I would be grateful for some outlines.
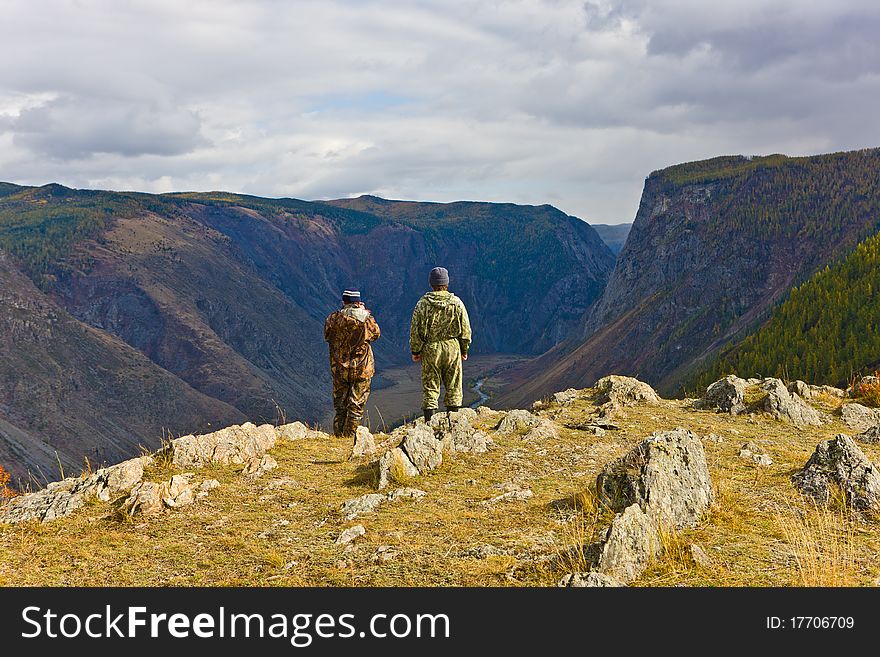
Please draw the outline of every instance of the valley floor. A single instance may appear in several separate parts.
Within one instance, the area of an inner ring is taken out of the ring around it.
[[[802,430],[762,415],[736,416],[692,409],[688,400],[624,408],[614,421],[618,428],[601,437],[566,425],[576,425],[596,411],[587,391],[569,406],[551,405],[539,414],[556,422],[560,437],[526,441],[520,435],[491,432],[496,446],[486,454],[454,454],[433,471],[407,484],[427,492],[423,498],[386,502],[375,511],[348,522],[339,511],[343,501],[376,491],[375,468],[366,462],[347,461],[350,442],[339,439],[280,441],[271,452],[280,467],[256,480],[242,475],[240,465],[199,470],[199,477],[218,479],[222,486],[195,504],[154,517],[114,518],[106,504],[94,502],[65,519],[45,524],[0,525],[0,585],[180,586],[231,585],[260,586],[548,586],[583,566],[583,547],[607,527],[611,515],[598,509],[592,494],[599,469],[656,430],[685,427],[702,436],[716,500],[698,528],[664,536],[664,551],[632,586],[671,586],[870,585],[879,575],[880,533],[872,522],[853,519],[844,512],[815,510],[792,486],[789,476],[806,462],[818,442],[846,430],[838,417],[822,427]],[[737,455],[747,440],[761,445],[774,461],[763,467]],[[504,484],[532,489],[531,499],[485,504],[502,492]],[[361,523],[367,532],[346,547],[334,544],[341,531]],[[691,543],[700,546],[710,559],[698,566],[690,555]],[[875,463],[880,457],[880,446],[864,445],[864,451]],[[174,473],[167,468],[146,473],[154,481]]]

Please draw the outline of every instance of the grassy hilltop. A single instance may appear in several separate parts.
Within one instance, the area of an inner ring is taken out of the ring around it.
[[[501,415],[484,413],[474,422],[494,439],[494,448],[483,454],[453,454],[437,469],[404,483],[425,491],[425,497],[383,503],[378,509],[347,521],[340,510],[344,501],[376,491],[376,469],[369,459],[347,461],[350,442],[317,434],[295,442],[280,441],[271,452],[279,467],[256,479],[243,474],[241,466],[210,467],[196,472],[200,478],[216,478],[221,486],[194,504],[150,517],[121,515],[112,504],[94,502],[57,522],[0,525],[0,583],[7,585],[236,585],[397,586],[406,585],[553,586],[567,573],[586,569],[585,545],[600,537],[613,515],[596,503],[595,478],[605,464],[631,449],[654,431],[685,427],[702,437],[715,499],[695,529],[663,533],[661,552],[631,586],[707,585],[712,586],[869,585],[880,573],[876,560],[880,539],[871,519],[850,514],[839,504],[820,509],[796,491],[790,480],[820,442],[848,429],[836,414],[844,399],[820,393],[810,403],[830,419],[822,426],[802,429],[760,413],[733,415],[694,408],[691,400],[664,400],[620,408],[604,436],[585,428],[598,411],[595,390],[582,390],[565,404],[545,403],[537,415],[552,422],[559,435],[524,441],[523,430],[505,435],[493,429]],[[754,442],[773,459],[768,467],[738,455],[742,444]],[[147,469],[144,480],[166,479],[179,471],[160,461]],[[346,546],[335,544],[338,535],[359,523],[367,532]],[[505,491],[532,490],[531,498],[497,500]],[[863,445],[865,455],[877,462],[880,445]],[[702,548],[709,560],[694,561],[692,544]],[[748,389],[745,401],[754,401],[755,391]]]

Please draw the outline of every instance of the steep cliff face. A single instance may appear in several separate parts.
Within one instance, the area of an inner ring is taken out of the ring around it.
[[[520,404],[568,386],[585,387],[611,371],[643,378],[667,393],[681,393],[679,383],[710,354],[754,329],[776,302],[818,268],[851,250],[860,238],[875,231],[880,217],[880,184],[875,174],[880,166],[880,151],[874,150],[803,158],[723,158],[678,166],[655,173],[648,178],[634,225],[602,297],[583,322],[580,339],[566,342],[520,370],[501,398],[505,404]]]
[[[9,270],[31,285],[24,298],[38,296],[94,339],[125,349],[130,387],[110,386],[88,363],[104,358],[83,342],[57,341],[57,335],[41,333],[34,338],[34,353],[9,371],[19,390],[38,385],[45,364],[39,350],[63,353],[69,361],[56,363],[74,387],[96,391],[66,410],[63,430],[51,439],[69,443],[73,455],[78,435],[92,435],[81,454],[111,443],[120,452],[161,436],[161,428],[187,432],[219,419],[273,421],[280,406],[288,415],[315,422],[325,416],[330,397],[322,321],[338,306],[341,289],[358,286],[384,331],[375,347],[379,368],[408,360],[409,317],[413,306],[427,288],[427,272],[439,263],[451,270],[452,288],[467,303],[474,328],[474,352],[540,353],[567,337],[602,292],[614,257],[589,226],[552,208],[476,203],[448,204],[397,203],[371,199],[364,210],[365,199],[332,203],[265,199],[220,193],[156,195],[78,191],[54,185],[43,188],[17,188],[0,199],[0,248],[13,254]],[[37,397],[18,395],[3,402],[19,444],[22,432],[39,440],[58,428],[41,420],[42,409],[57,409],[57,391],[50,386]],[[121,420],[118,412],[150,407],[149,420]],[[18,450],[9,467],[34,465]],[[167,394],[177,400],[177,411],[162,411]],[[146,384],[160,373],[166,384]]]

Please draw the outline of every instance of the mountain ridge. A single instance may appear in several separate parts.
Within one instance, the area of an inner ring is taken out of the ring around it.
[[[200,417],[211,422],[227,413],[257,421],[273,420],[280,410],[315,423],[324,417],[330,401],[322,320],[338,306],[341,289],[359,285],[384,332],[374,348],[381,363],[391,365],[408,362],[409,312],[427,287],[427,272],[439,262],[450,268],[453,290],[466,301],[477,336],[475,352],[539,353],[565,337],[603,288],[614,257],[588,224],[547,206],[531,208],[500,204],[431,204],[428,216],[420,215],[422,204],[387,201],[386,206],[406,216],[390,218],[325,203],[285,199],[266,199],[223,192],[151,194],[75,190],[52,184],[42,187],[2,188],[9,193],[0,197],[0,250],[10,253],[9,267],[18,268],[37,286],[27,294],[39,295],[77,323],[108,334],[141,354],[183,386],[225,405]],[[127,421],[121,408],[106,418],[118,443],[129,431],[147,445],[161,438],[154,424]],[[37,406],[18,397],[6,405],[19,413],[11,424],[30,436],[41,423]],[[80,405],[70,427],[54,426],[51,444],[71,448],[76,435],[89,432],[78,421],[89,417]],[[9,379],[27,381],[39,368],[39,361],[4,372]],[[187,432],[204,427],[173,421],[165,428]],[[8,334],[0,335],[0,352],[13,348]],[[10,465],[21,475],[26,466],[18,455]],[[80,461],[82,454],[64,454],[61,462]],[[555,254],[548,265],[542,250]],[[11,412],[0,406],[0,419]]]
[[[644,379],[666,394],[682,394],[680,386],[700,364],[726,344],[751,332],[765,319],[771,307],[820,267],[849,252],[860,240],[880,228],[880,185],[875,174],[880,167],[880,148],[795,158],[778,155],[759,157],[730,156],[673,166],[648,176],[634,225],[600,299],[586,316],[578,339],[567,340],[530,363],[509,373],[511,381],[501,393],[501,405],[520,406],[560,388],[588,386],[608,371],[621,372]]]

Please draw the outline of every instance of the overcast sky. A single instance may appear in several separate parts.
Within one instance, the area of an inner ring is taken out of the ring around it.
[[[150,191],[225,190],[259,195],[322,199],[370,193],[386,197],[442,201],[466,199],[553,205],[596,224],[632,221],[646,174],[670,164],[724,154],[807,154],[880,146],[880,3],[875,1],[795,0],[786,1],[624,0],[620,2],[551,0],[300,1],[288,0],[0,0],[0,180],[36,185],[55,182],[77,187]]]

